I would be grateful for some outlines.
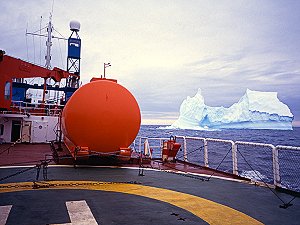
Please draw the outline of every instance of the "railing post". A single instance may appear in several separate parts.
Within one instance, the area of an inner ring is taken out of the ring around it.
[[[273,163],[273,169],[274,183],[275,187],[280,185],[281,181],[280,180],[279,168],[278,153],[278,148],[273,146],[272,147]]]
[[[133,144],[133,150],[136,151],[136,140],[135,138],[132,144]]]
[[[232,157],[233,169],[233,173],[234,175],[238,175],[238,171],[237,160],[237,144],[235,142],[231,142],[232,146]]]
[[[149,154],[149,145],[148,138],[147,138],[144,143],[144,153],[147,157]]]
[[[142,137],[140,137],[139,144],[139,153],[141,153],[141,149],[142,141]]]
[[[184,149],[184,161],[187,162],[188,162],[187,153],[187,145],[186,147],[187,143],[186,145],[186,139],[187,138],[183,137]]]
[[[163,145],[163,141],[164,140],[160,139],[160,155],[162,158]]]
[[[203,140],[204,148],[204,163],[205,167],[209,167],[208,156],[208,149],[207,140],[205,139]]]

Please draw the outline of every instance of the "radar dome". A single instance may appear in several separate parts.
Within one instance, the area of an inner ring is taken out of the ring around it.
[[[78,21],[72,20],[70,23],[70,30],[73,31],[79,31],[80,29],[80,23]]]

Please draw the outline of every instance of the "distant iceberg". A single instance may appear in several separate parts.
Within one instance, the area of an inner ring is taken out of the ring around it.
[[[204,99],[201,93],[201,89],[198,89],[198,91],[194,97],[187,97],[182,103],[180,107],[180,117],[172,124],[170,128],[205,130],[210,129],[269,129],[292,130],[292,122],[294,117],[289,108],[289,107],[280,101],[277,96],[277,92],[264,92],[254,91],[247,89],[246,93],[241,98],[238,103],[235,103],[228,108],[222,107],[212,107],[205,105]]]

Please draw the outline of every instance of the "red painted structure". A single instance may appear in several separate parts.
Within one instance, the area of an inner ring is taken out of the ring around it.
[[[51,70],[16,58],[6,55],[4,55],[4,51],[0,50],[0,109],[5,110],[10,110],[12,98],[12,84],[14,79],[31,78],[38,77],[47,79],[48,78],[52,78],[56,82],[62,81],[60,80],[67,77],[73,76],[77,77],[77,75],[70,73],[56,67]]]
[[[171,140],[165,141],[163,142],[162,157],[163,162],[174,161],[177,154],[181,146],[181,144],[176,142],[176,137],[171,136],[170,139]]]
[[[75,92],[67,103],[63,111],[62,118],[63,131],[66,139],[65,141],[71,152],[76,158],[75,150],[75,146],[80,148],[78,153],[84,155],[94,152],[111,155],[121,155],[130,158],[130,145],[134,140],[139,131],[141,120],[140,110],[137,102],[134,97],[127,89],[120,85],[115,80],[99,78],[81,87]]]
[[[139,131],[141,120],[140,110],[137,102],[132,94],[125,88],[117,83],[116,79],[97,78],[93,78],[91,82],[81,87],[75,92],[74,88],[71,90],[73,95],[68,101],[64,108],[62,118],[62,125],[64,136],[64,142],[75,159],[79,148],[81,155],[89,155],[95,152],[103,154],[111,154],[119,156],[119,159],[130,159],[131,153],[130,145],[134,140]],[[4,55],[4,51],[0,51],[0,111],[10,111],[15,113],[17,109],[13,106],[18,101],[13,101],[13,89],[16,85],[16,88],[20,87],[24,89],[33,88],[40,89],[44,87],[44,94],[47,87],[31,85],[22,82],[22,78],[33,78],[37,77],[46,79],[50,78],[57,82],[64,78],[77,77],[77,75],[70,73],[56,67],[52,70],[23,61],[10,56]],[[48,90],[66,90],[62,88]],[[45,107],[43,97],[43,107]],[[34,108],[33,110],[40,110]]]

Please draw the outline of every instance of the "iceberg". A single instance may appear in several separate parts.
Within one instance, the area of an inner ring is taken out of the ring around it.
[[[280,101],[277,96],[277,92],[266,92],[254,91],[247,89],[246,92],[239,101],[228,108],[222,106],[220,107],[211,107],[206,105],[200,89],[198,91],[194,97],[188,96],[182,103],[180,107],[180,113],[179,117],[170,127],[170,128],[206,130],[207,129],[269,129],[292,130],[292,122],[294,117],[288,106]]]

